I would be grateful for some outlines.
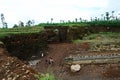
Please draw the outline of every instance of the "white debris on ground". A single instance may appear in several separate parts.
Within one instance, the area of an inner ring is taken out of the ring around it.
[[[39,63],[41,60],[32,60],[27,62],[30,64],[28,65],[33,66]]]
[[[72,72],[76,72],[80,70],[81,68],[82,67],[78,64],[74,65],[70,65],[72,66],[70,67]]]

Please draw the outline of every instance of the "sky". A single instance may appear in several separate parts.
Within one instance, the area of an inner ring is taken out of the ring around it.
[[[34,20],[35,22],[35,24],[42,23],[50,22],[51,18],[53,18],[53,22],[60,22],[60,20],[64,20],[66,21],[70,20],[72,21],[76,19],[74,18],[80,18],[89,20],[91,16],[92,17],[101,17],[101,14],[105,14],[105,12],[110,12],[115,11],[115,15],[120,16],[120,15],[118,15],[120,12],[120,0],[0,0],[0,14],[3,13],[5,18],[5,20],[8,24],[9,27],[11,27],[15,24],[18,24],[19,21],[21,21],[25,23],[29,20]],[[0,21],[0,27],[2,26],[1,19]]]

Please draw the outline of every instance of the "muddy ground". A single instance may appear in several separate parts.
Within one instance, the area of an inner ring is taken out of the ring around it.
[[[81,67],[82,67],[80,71],[75,73],[71,72],[70,70],[70,66],[65,64],[64,62],[65,62],[64,58],[70,54],[72,54],[76,52],[76,51],[80,51],[80,54],[84,55],[85,53],[85,55],[90,53],[90,54],[92,53],[88,51],[89,47],[90,46],[86,43],[81,44],[77,45],[79,44],[65,43],[56,43],[58,44],[54,43],[56,44],[50,44],[48,45],[49,49],[48,48],[47,56],[43,57],[39,63],[35,66],[33,66],[35,70],[36,70],[43,73],[52,72],[55,74],[56,80],[62,79],[63,80],[120,80],[120,63],[116,64],[97,64],[81,65]],[[115,52],[120,53],[120,51],[105,51],[101,52],[93,52],[93,54],[104,54],[111,53]],[[55,63],[53,64],[48,64],[44,61],[50,57],[52,57],[54,59]]]

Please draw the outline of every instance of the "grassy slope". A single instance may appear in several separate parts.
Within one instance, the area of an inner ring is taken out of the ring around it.
[[[85,26],[83,27],[88,26],[104,26],[108,27],[106,26],[111,27],[120,27],[120,20],[112,20],[110,21],[98,21],[84,22],[74,22],[60,23],[51,23],[53,24],[49,23],[42,23],[35,26],[37,27],[26,27],[18,28],[4,29],[1,28],[0,31],[0,38],[8,35],[15,34],[21,34],[32,33],[36,33],[40,32],[44,30],[43,27],[46,26],[64,26],[62,27],[67,26],[71,27],[78,26],[80,27],[83,26],[81,27]]]
[[[21,34],[25,34],[34,33],[38,33],[44,30],[43,27],[25,27],[21,28],[16,28],[4,29],[0,29],[0,38],[6,36],[14,34],[14,35]]]
[[[78,39],[76,40],[72,40],[74,41],[72,42],[77,44],[78,43],[87,42],[98,43],[103,42],[101,43],[114,42],[120,42],[120,31],[119,33],[115,33],[114,31],[114,33],[110,32],[99,32],[101,33],[93,34],[89,35],[83,38],[83,40]]]

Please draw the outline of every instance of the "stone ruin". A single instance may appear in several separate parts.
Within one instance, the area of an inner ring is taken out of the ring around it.
[[[91,42],[90,47],[89,51],[119,51],[120,49],[120,43],[104,43],[100,42],[102,43],[96,43],[92,44]]]

